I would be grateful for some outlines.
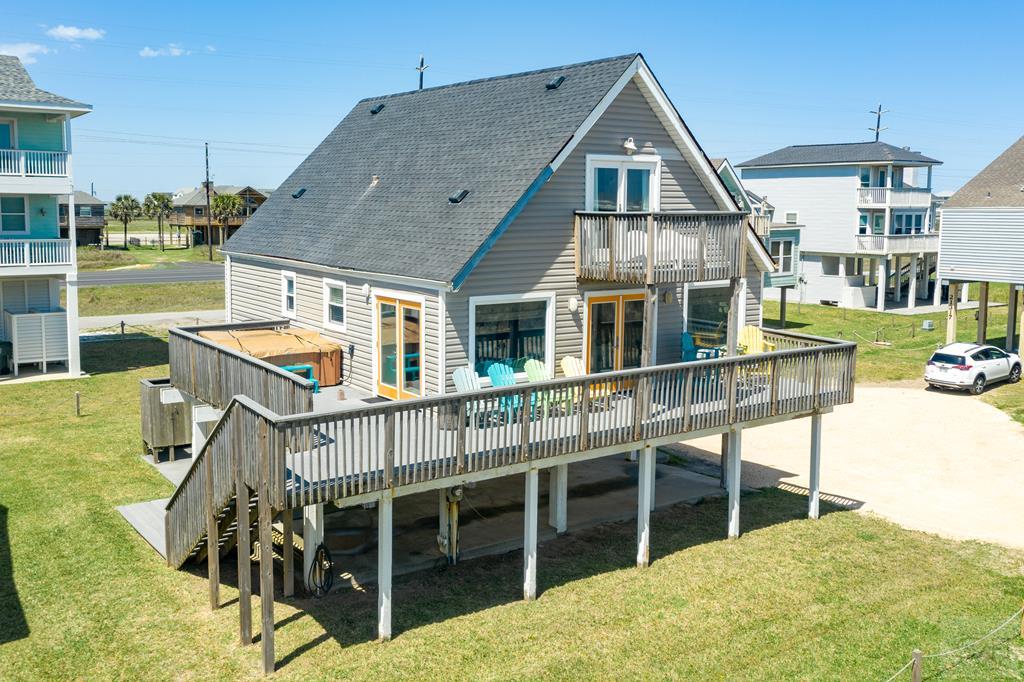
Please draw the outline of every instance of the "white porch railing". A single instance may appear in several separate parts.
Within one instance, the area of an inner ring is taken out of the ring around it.
[[[0,176],[32,176],[63,177],[68,175],[67,168],[68,153],[63,151],[43,151],[8,149],[2,149],[0,153]]]
[[[72,265],[72,247],[69,239],[0,239],[0,268],[7,267],[29,267],[63,265]]]
[[[909,207],[926,208],[931,205],[931,190],[927,188],[906,187],[900,188],[876,187],[860,187],[858,191],[858,205],[884,205],[905,208]]]
[[[884,254],[899,254],[929,252],[937,252],[939,247],[939,235],[935,233],[903,235],[857,235],[857,251]]]

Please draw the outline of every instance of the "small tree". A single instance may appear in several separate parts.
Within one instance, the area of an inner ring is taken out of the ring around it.
[[[153,192],[146,196],[143,203],[143,212],[149,218],[158,220],[158,239],[161,251],[164,251],[164,241],[162,225],[164,219],[169,217],[173,211],[173,204],[170,194],[158,192]]]
[[[211,201],[211,216],[222,223],[220,243],[223,245],[229,224],[230,218],[241,215],[243,208],[243,203],[240,196],[225,194],[214,196]]]
[[[136,198],[128,194],[117,195],[109,210],[110,215],[115,219],[122,222],[124,231],[124,248],[128,249],[128,225],[134,220],[138,218],[142,215],[142,209],[140,204]]]

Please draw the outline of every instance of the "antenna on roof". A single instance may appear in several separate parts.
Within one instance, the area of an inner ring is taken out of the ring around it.
[[[876,110],[872,110],[867,113],[876,115],[876,127],[869,127],[869,130],[875,132],[875,142],[879,141],[880,132],[887,129],[887,127],[881,127],[881,115],[888,112],[890,110],[883,110],[881,104],[879,104]]]
[[[419,58],[419,66],[415,70],[419,72],[419,88],[417,89],[423,90],[423,83],[424,71],[430,66],[425,63],[424,56],[421,54]]]

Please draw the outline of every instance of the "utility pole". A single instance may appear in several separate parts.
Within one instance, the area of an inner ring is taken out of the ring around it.
[[[205,190],[207,227],[206,225],[206,238],[208,246],[208,259],[213,262],[212,233],[212,220],[210,204],[210,189],[209,166],[209,152],[208,143],[204,143],[205,149]]]
[[[423,55],[421,53],[419,60],[419,66],[415,70],[419,72],[419,87],[418,89],[422,90],[424,83],[424,71],[430,66],[425,64],[425,60]]]
[[[888,112],[888,110],[883,110],[881,104],[879,104],[876,110],[869,111],[868,113],[876,115],[876,126],[868,129],[875,132],[875,142],[879,142],[880,132],[887,129],[887,127],[881,127],[881,115]]]

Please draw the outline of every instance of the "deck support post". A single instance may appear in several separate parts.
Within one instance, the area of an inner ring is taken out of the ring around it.
[[[261,454],[261,469],[258,492],[258,522],[260,554],[261,641],[263,670],[265,674],[273,673],[275,667],[274,618],[273,551],[271,525],[273,518],[273,511],[270,498],[271,493],[270,482],[271,472],[269,444],[267,440],[267,426],[264,421],[260,426]]]
[[[808,516],[812,519],[819,519],[820,495],[820,465],[821,443],[821,414],[816,412],[811,417],[811,436],[809,482],[808,488],[809,494],[809,503]]]
[[[880,312],[884,311],[888,276],[887,270],[888,264],[886,257],[881,257],[877,259],[876,282],[876,309]]]
[[[728,538],[737,538],[740,533],[739,515],[740,499],[740,491],[741,449],[742,427],[735,426],[730,434],[729,441],[727,472],[728,516]]]
[[[969,302],[969,293],[970,289],[969,287],[969,283],[963,283],[960,288],[960,302],[965,304]]]
[[[382,642],[389,641],[392,636],[392,625],[391,621],[392,607],[392,579],[393,499],[390,491],[386,491],[381,497],[378,503],[378,639]]]
[[[656,498],[655,487],[656,483],[657,461],[657,448],[652,446],[652,463],[649,469],[650,486],[649,505],[650,511],[654,511]]]
[[[244,516],[238,516],[237,527],[238,538],[236,543],[238,584],[239,594],[239,630],[240,642],[244,647],[252,643],[251,610],[251,559],[249,513],[250,492],[244,481],[240,463],[237,457],[235,465],[237,513],[244,511]]]
[[[203,465],[205,476],[204,503],[205,503],[207,539],[207,556],[209,587],[209,598],[211,610],[216,610],[219,606],[219,583],[220,579],[219,560],[219,533],[218,514],[219,510],[214,507],[214,491],[212,458],[208,452],[204,458]]]
[[[1008,352],[1014,352],[1018,347],[1015,337],[1017,330],[1018,298],[1017,284],[1009,284],[1007,326],[1005,348]]]
[[[549,525],[553,527],[558,534],[566,533],[567,528],[567,501],[568,467],[566,463],[549,468]]]
[[[932,300],[934,306],[941,306],[942,286],[939,274],[940,254],[936,254],[933,264],[935,272],[934,289],[932,293],[933,298]],[[929,274],[926,269],[925,278],[926,286],[929,279]]]
[[[282,555],[283,565],[283,596],[288,597],[294,596],[294,568],[295,564],[294,551],[294,510],[288,509],[281,514],[283,537],[283,551]]]
[[[915,309],[917,300],[917,290],[919,282],[918,254],[912,254],[910,257],[910,265],[907,300],[907,305],[908,309]]]
[[[310,583],[310,573],[312,568],[317,547],[324,541],[324,514],[323,503],[303,506],[303,579],[306,591],[312,593],[313,587]]]
[[[447,559],[448,564],[453,565],[457,563],[459,543],[459,526],[460,504],[464,492],[461,487],[439,489],[439,533],[437,538],[439,550]]]
[[[728,431],[721,433],[720,466],[720,485],[724,490],[727,486],[727,478],[728,466],[730,433]]]
[[[1021,306],[1018,313],[1018,322],[1019,326],[1018,337],[1018,342],[1017,346],[1018,350],[1024,348],[1024,291],[1022,291],[1020,295],[1021,302]]]
[[[525,473],[524,529],[523,599],[527,601],[536,600],[537,558],[537,527],[538,505],[538,488],[539,482],[538,469],[532,468]]]
[[[957,334],[957,318],[959,298],[959,292],[960,284],[956,282],[951,281],[948,286],[946,330],[946,345],[956,342]],[[941,282],[937,282],[937,286],[941,286]]]
[[[894,283],[894,302],[899,303],[902,299],[902,257],[897,255],[893,257],[893,268],[895,282]]]
[[[646,446],[641,450],[639,466],[638,485],[637,543],[636,565],[640,568],[648,567],[650,560],[650,520],[651,502],[653,490],[651,472],[654,466],[654,447]]]
[[[989,296],[989,282],[980,282],[979,291],[979,305],[977,317],[977,343],[982,344],[986,343],[987,339],[988,308]]]
[[[790,287],[780,287],[780,320],[779,329],[785,329],[786,325],[787,301],[787,292]]]

